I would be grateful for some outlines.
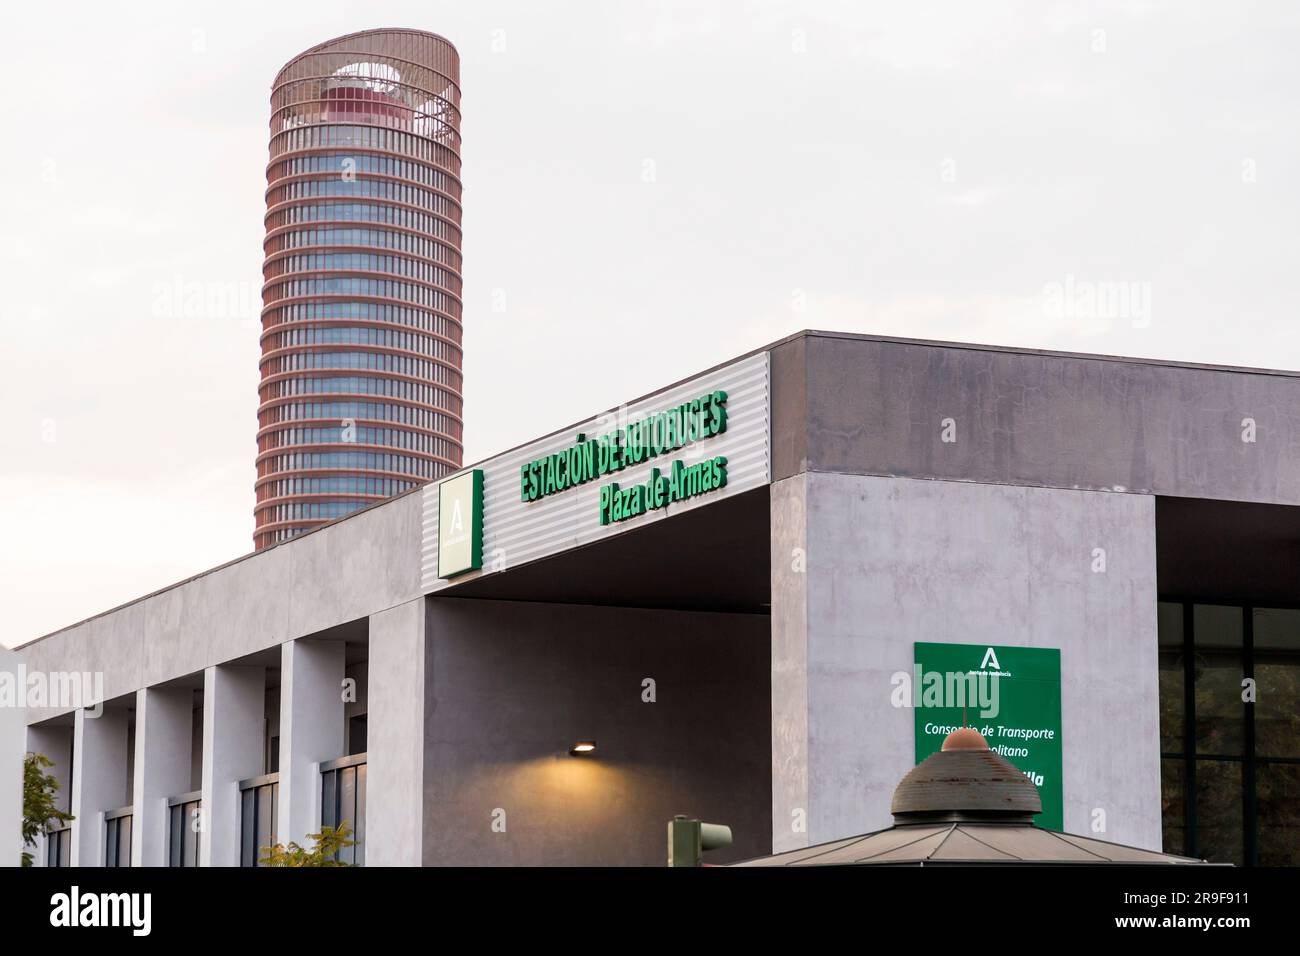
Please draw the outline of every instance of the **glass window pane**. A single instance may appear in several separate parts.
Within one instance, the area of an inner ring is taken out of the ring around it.
[[[1161,753],[1179,753],[1184,751],[1184,731],[1185,713],[1184,690],[1185,686],[1184,671],[1184,655],[1181,650],[1175,651],[1162,650],[1159,655],[1159,699],[1161,742]]]
[[[1163,852],[1175,854],[1185,854],[1187,845],[1186,836],[1186,816],[1185,811],[1186,783],[1185,760],[1165,759],[1161,761]]]
[[[1194,633],[1194,642],[1198,649],[1202,647],[1213,648],[1234,648],[1239,649],[1243,647],[1243,612],[1240,606],[1195,605],[1193,609]]]
[[[1285,650],[1300,652],[1300,610],[1267,608],[1256,608],[1253,614],[1253,644],[1256,650]]]
[[[341,821],[346,821],[350,824],[355,824],[356,770],[353,766],[339,770],[339,813]]]
[[[1300,757],[1300,659],[1290,661],[1257,659],[1254,668],[1256,683],[1255,720],[1256,738],[1255,753],[1261,756]]]
[[[356,822],[356,767],[343,768],[339,773],[340,813],[341,822],[346,822],[355,834]],[[349,847],[345,849],[341,855],[344,862],[355,862],[354,848]]]
[[[1242,681],[1243,673],[1240,651],[1198,650],[1195,655],[1195,746],[1198,754],[1214,754],[1240,756],[1242,752],[1244,709]]]
[[[1158,605],[1158,644],[1162,647],[1181,647],[1183,643],[1183,605],[1179,603],[1161,602]]]
[[[337,771],[327,771],[322,774],[322,816],[321,825],[333,827],[337,825],[336,787]]]
[[[255,859],[260,861],[262,857],[266,855],[266,851],[274,842],[272,830],[273,810],[273,786],[264,786],[257,789],[256,832]]]
[[[186,805],[187,831],[185,838],[185,852],[186,866],[195,867],[199,865],[199,856],[202,838],[202,821],[201,800]]]
[[[168,865],[172,867],[178,867],[182,865],[183,809],[180,804],[169,808],[169,842]]]
[[[360,866],[364,866],[365,858],[366,805],[366,790],[367,764],[362,764],[357,767],[357,794],[355,832],[353,839],[357,841],[355,849],[355,863]]]
[[[256,822],[255,802],[256,792],[251,789],[241,792],[241,866],[255,866],[257,855],[255,826]]]
[[[1258,826],[1258,863],[1267,866],[1300,866],[1300,765],[1263,763],[1256,768]]]
[[[1262,756],[1300,757],[1300,610],[1290,610],[1261,608],[1254,611],[1254,631],[1256,694],[1255,712],[1256,730],[1256,753]]]
[[[1216,761],[1198,760],[1196,764],[1196,828],[1198,840],[1199,856],[1212,862],[1243,864],[1242,785],[1242,763],[1234,761]]]

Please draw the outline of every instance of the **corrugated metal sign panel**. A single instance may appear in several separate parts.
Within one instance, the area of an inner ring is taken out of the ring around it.
[[[769,356],[765,351],[590,420],[568,432],[552,435],[477,465],[484,473],[483,536],[483,569],[456,577],[454,584],[499,571],[619,534],[769,483]],[[580,432],[592,438],[615,430],[621,423],[670,408],[720,388],[728,393],[726,431],[601,478],[530,502],[520,500],[520,469],[523,464],[569,447]],[[613,481],[624,487],[648,480],[652,467],[666,473],[675,459],[688,465],[723,455],[727,460],[727,484],[722,488],[616,523],[602,526],[599,522],[599,488]],[[423,489],[422,590],[435,591],[454,583],[437,578],[438,482],[432,482]]]

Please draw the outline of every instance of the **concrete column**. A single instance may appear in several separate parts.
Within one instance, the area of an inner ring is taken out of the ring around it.
[[[0,866],[20,866],[23,847],[21,835],[23,774],[26,737],[25,729],[26,703],[25,672],[19,654],[0,647]]]
[[[219,665],[205,668],[202,797],[204,829],[200,847],[200,866],[238,866],[240,861],[240,806],[239,781],[262,774],[264,764],[265,668],[260,666]]]
[[[189,791],[190,778],[193,692],[190,688],[143,688],[136,693],[135,755],[134,760],[132,842],[131,860],[133,866],[168,866],[168,798]]]
[[[771,722],[772,753],[772,850],[776,854],[807,845],[806,823],[809,804],[808,765],[808,632],[806,482],[803,474],[772,484],[770,499],[771,543]]]
[[[346,644],[338,641],[291,640],[282,645],[280,700],[280,781],[278,817],[280,842],[295,841],[304,846],[310,845],[306,834],[319,831],[321,784],[318,763],[344,755],[344,707],[342,685],[344,677]]]
[[[55,725],[47,723],[28,726],[26,730],[26,752],[42,754],[52,761],[52,765],[44,771],[58,782],[56,806],[66,812],[71,812],[71,789],[73,742],[74,728],[72,723]],[[34,865],[43,867],[46,863],[46,843],[44,835],[39,835],[35,846],[27,849],[34,855]]]
[[[368,741],[366,841],[366,863],[371,866],[394,865],[418,866],[422,864],[423,782],[425,730],[424,695],[426,616],[424,597],[373,615],[369,619],[368,684]]]
[[[99,717],[93,716],[94,710],[78,709],[75,713],[72,784],[71,860],[74,866],[104,867],[105,812],[127,805],[130,800],[130,785],[128,777],[128,714],[124,707],[103,707]]]

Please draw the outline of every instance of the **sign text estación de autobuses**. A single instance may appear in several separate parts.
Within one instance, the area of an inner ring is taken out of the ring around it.
[[[724,433],[727,425],[726,391],[716,390],[671,408],[650,414],[603,436],[591,438],[579,433],[573,446],[521,465],[521,501],[532,502],[640,464],[700,440]],[[679,460],[668,466],[666,475],[654,467],[647,482],[624,488],[612,483],[600,488],[599,517],[601,525],[621,521],[677,501],[722,488],[726,483],[726,457],[718,456],[688,466]]]

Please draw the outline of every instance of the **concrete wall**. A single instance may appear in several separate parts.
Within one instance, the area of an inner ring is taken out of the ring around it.
[[[20,648],[29,670],[103,672],[105,699],[111,699],[259,651],[410,601],[420,595],[421,496],[411,493],[288,543],[255,554]],[[29,709],[29,724],[73,708]]]
[[[321,780],[318,764],[344,755],[345,734],[342,684],[345,670],[345,644],[337,641],[294,640],[283,645],[276,729],[279,742],[278,770],[280,783],[277,810],[277,842],[310,845],[309,834],[318,831],[321,823]]]
[[[709,859],[737,859],[769,852],[768,623],[767,616],[430,598],[426,662],[426,727],[424,769],[424,862],[428,864],[664,865],[667,821],[678,812],[732,825],[737,845]],[[372,735],[380,731],[373,629],[371,637]],[[598,752],[591,758],[570,757],[567,749],[584,738],[597,740]],[[656,702],[643,702],[642,680],[654,679]]]
[[[74,817],[71,826],[71,858],[79,866],[103,866],[105,862],[105,813],[129,804],[132,798],[132,782],[128,772],[129,736],[129,715],[125,705],[105,706],[97,718],[91,711],[78,710],[75,716],[73,757],[71,811]]]
[[[808,470],[1296,504],[1300,502],[1300,377],[1297,373],[1221,369],[1137,360],[812,333],[783,343],[772,351],[773,477],[779,479]],[[956,421],[958,442],[940,442],[941,419]],[[1256,442],[1242,442],[1242,419],[1256,420]]]
[[[131,861],[133,866],[168,866],[168,799],[189,791],[192,777],[193,702],[194,692],[189,688],[142,688],[136,695],[132,804],[133,808]]]
[[[239,781],[262,775],[264,766],[265,690],[266,673],[264,666],[210,666],[205,672],[204,701],[204,732],[201,792],[205,826],[200,847],[200,866],[240,866],[241,800]]]
[[[914,763],[914,714],[890,705],[891,674],[912,669],[914,642],[986,643],[1061,648],[1065,830],[1088,834],[1094,807],[1106,810],[1105,839],[1155,849],[1161,846],[1154,516],[1154,500],[1147,496],[810,473],[779,482],[773,487],[772,828],[774,849],[785,850],[889,826],[893,787]],[[1107,572],[1093,573],[1092,551],[1106,549]],[[792,812],[806,813],[807,833],[792,830]],[[806,571],[791,559],[795,548],[806,548]]]
[[[19,655],[5,648],[0,648],[0,867],[19,866],[24,848],[21,833],[23,814],[23,780],[27,737],[25,717],[23,672]]]
[[[770,712],[772,816],[771,824],[773,853],[808,845],[805,823],[809,805],[809,745],[810,741],[809,672],[809,593],[807,577],[808,528],[806,505],[808,477],[803,474],[772,484],[770,501],[771,531],[771,607]]]
[[[426,798],[424,793],[427,714],[424,706],[427,675],[426,599],[420,598],[372,616],[369,621],[368,676],[369,705],[366,800],[366,863],[371,866],[402,865],[421,865],[421,838]]]

